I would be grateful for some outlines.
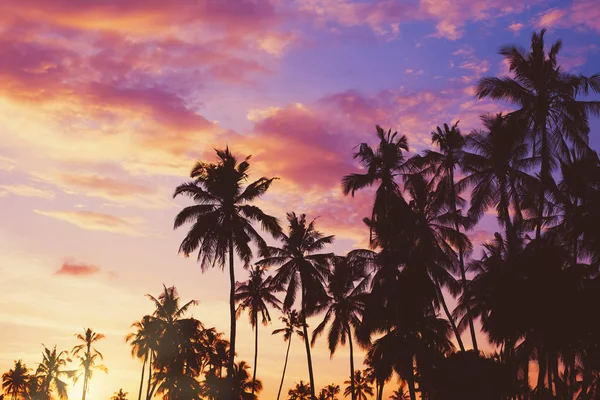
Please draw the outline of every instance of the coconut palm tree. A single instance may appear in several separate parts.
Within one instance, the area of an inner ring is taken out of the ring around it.
[[[326,236],[315,229],[315,219],[308,223],[304,214],[297,216],[293,211],[287,214],[289,225],[288,234],[281,234],[282,247],[268,247],[265,252],[267,256],[256,263],[263,267],[278,266],[277,272],[273,278],[273,284],[278,287],[285,288],[286,294],[283,303],[284,310],[290,310],[294,304],[299,290],[300,292],[300,317],[302,321],[309,373],[312,398],[316,398],[315,391],[313,370],[306,322],[306,318],[316,311],[316,307],[327,297],[326,288],[326,281],[330,272],[328,266],[334,254],[315,253],[334,241],[334,236]]]
[[[250,277],[248,281],[239,285],[236,289],[235,301],[239,303],[237,310],[238,317],[242,311],[247,309],[249,314],[251,325],[255,331],[255,346],[253,376],[253,382],[256,382],[256,376],[258,353],[258,320],[260,314],[262,324],[266,326],[271,320],[268,308],[270,306],[276,309],[280,309],[281,302],[274,294],[278,289],[272,285],[272,277],[264,278],[264,270],[257,265],[250,273]],[[253,389],[257,386],[253,384]],[[252,396],[255,396],[253,391]]]
[[[193,181],[182,184],[175,189],[174,196],[184,195],[192,198],[196,204],[185,208],[175,217],[174,229],[188,223],[193,224],[178,250],[186,256],[198,250],[198,257],[202,270],[219,265],[223,270],[228,255],[229,260],[230,294],[230,358],[228,362],[228,376],[233,373],[236,343],[235,286],[234,251],[247,266],[254,255],[249,244],[254,243],[261,248],[266,247],[266,243],[253,226],[251,222],[259,222],[262,228],[277,238],[281,231],[277,219],[264,213],[261,209],[251,204],[255,200],[265,194],[275,178],[261,178],[244,187],[243,183],[248,179],[249,163],[250,156],[239,163],[227,146],[224,150],[215,150],[219,161],[215,163],[198,162],[192,170],[190,175]]]
[[[10,370],[2,375],[2,388],[5,394],[9,396],[14,400],[17,400],[21,396],[25,394],[30,376],[29,371],[25,364],[20,360],[13,362],[15,363],[14,368]]]
[[[133,333],[129,333],[126,337],[126,342],[130,343],[132,348],[131,353],[132,357],[143,359],[142,369],[138,400],[141,400],[144,380],[145,367],[148,365],[149,376],[148,381],[148,391],[149,391],[152,369],[152,354],[156,351],[158,339],[156,330],[157,326],[153,321],[151,316],[146,315],[139,321],[133,322],[132,327],[137,330]]]
[[[322,391],[325,396],[325,400],[338,400],[337,396],[340,392],[340,386],[336,384],[329,384],[322,389]]]
[[[410,400],[410,395],[406,390],[404,385],[397,389],[393,392],[390,398],[390,400]]]
[[[509,62],[511,77],[486,77],[480,80],[477,89],[477,98],[489,98],[510,102],[520,108],[510,115],[527,127],[525,138],[530,144],[532,151],[541,161],[539,173],[540,180],[537,209],[536,238],[540,238],[546,205],[546,195],[553,182],[552,172],[556,164],[557,158],[568,152],[568,144],[579,150],[588,147],[588,113],[600,114],[600,101],[581,101],[577,99],[580,95],[587,95],[590,89],[595,92],[600,92],[600,73],[588,78],[567,73],[558,65],[557,58],[563,43],[558,39],[546,53],[544,37],[547,30],[543,29],[539,33],[533,32],[529,52],[517,46],[503,46],[499,52]]]
[[[388,217],[390,207],[402,198],[396,179],[400,175],[407,171],[403,151],[409,151],[407,138],[403,135],[399,137],[397,132],[391,133],[391,129],[386,133],[380,126],[376,126],[376,134],[380,143],[375,150],[366,143],[360,143],[358,152],[354,153],[354,158],[358,159],[366,170],[365,174],[353,173],[345,176],[342,180],[342,190],[345,195],[354,195],[356,191],[372,186],[379,182],[372,211],[371,220],[373,224],[385,222]],[[407,206],[400,201],[401,206]]]
[[[364,292],[364,285],[355,286],[355,283],[359,282],[366,278],[364,269],[358,269],[345,257],[335,256],[333,260],[333,270],[328,285],[328,297],[321,308],[325,308],[326,312],[323,321],[314,329],[311,344],[314,345],[317,337],[322,334],[326,326],[331,323],[327,339],[331,357],[335,352],[338,344],[344,345],[348,341],[350,352],[350,381],[353,382],[354,370],[352,332],[356,332],[361,322],[360,316],[364,311],[364,305],[361,297]],[[353,395],[352,400],[356,400]]]
[[[461,209],[465,203],[461,195],[462,190],[456,186],[455,173],[462,164],[465,147],[465,137],[461,134],[457,121],[451,128],[445,123],[442,129],[439,125],[431,135],[432,143],[438,147],[439,151],[427,149],[419,161],[424,167],[419,173],[432,177],[429,184],[441,201],[449,206],[449,212],[455,214],[454,227],[458,233],[461,228],[468,227],[468,222],[463,219]],[[467,280],[465,270],[465,249],[459,245],[458,249],[459,261],[459,268],[462,281],[463,291],[466,290]],[[472,318],[469,312],[467,315],[473,347],[477,352],[478,347]]]
[[[367,395],[373,396],[373,390],[370,384],[368,376],[364,372],[357,370],[354,375],[353,380],[347,380],[343,383],[347,385],[344,391],[344,396],[346,397],[351,396],[358,400],[367,400]]]
[[[123,389],[119,389],[119,391],[114,394],[111,398],[111,400],[127,400],[127,397],[128,393],[127,392],[123,392]]]
[[[80,360],[80,367],[83,372],[75,376],[74,381],[75,383],[83,374],[83,391],[82,400],[85,400],[86,395],[89,391],[89,384],[95,370],[99,370],[107,373],[108,371],[104,365],[96,364],[97,359],[103,360],[103,356],[94,346],[95,343],[105,338],[105,336],[94,331],[90,328],[85,329],[83,334],[76,334],[76,339],[84,343],[75,346],[71,351],[72,355]]]
[[[301,380],[300,382],[296,384],[295,388],[288,391],[288,400],[310,400],[314,397],[311,389],[310,384],[305,383]]]
[[[303,323],[299,315],[296,310],[291,310],[286,313],[286,316],[280,318],[286,327],[277,329],[272,332],[272,334],[278,334],[282,333],[284,341],[288,342],[281,381],[278,392],[277,400],[279,400],[285,377],[290,347],[291,345],[291,340],[294,334],[297,334],[300,338],[304,338],[304,332],[300,329],[303,328]]]
[[[63,379],[63,377],[71,379],[77,371],[65,370],[64,368],[68,362],[71,362],[67,351],[58,352],[55,345],[51,351],[44,346],[43,357],[42,361],[38,367],[36,373],[40,380],[40,393],[44,399],[48,399],[52,398],[52,392],[55,392],[58,397],[62,400],[67,398],[67,389],[68,385]]]

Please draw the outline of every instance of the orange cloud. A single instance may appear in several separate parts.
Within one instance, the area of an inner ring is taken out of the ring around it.
[[[141,229],[142,221],[136,218],[130,218],[118,217],[111,215],[88,211],[48,211],[34,210],[35,213],[72,224],[80,228],[88,230],[101,231],[126,234],[132,236],[142,236],[146,233]]]
[[[47,199],[53,199],[55,196],[54,192],[47,190],[27,185],[21,184],[16,185],[0,185],[0,196],[8,194],[27,197],[35,197]]]
[[[82,263],[64,262],[58,270],[54,272],[54,275],[60,276],[63,275],[78,277],[82,277],[89,276],[97,274],[101,271],[100,267],[95,265]]]

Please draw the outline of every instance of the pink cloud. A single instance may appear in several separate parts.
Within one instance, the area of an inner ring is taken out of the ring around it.
[[[512,31],[513,33],[517,34],[524,26],[524,24],[520,23],[512,23],[512,24],[508,26],[508,29]]]
[[[569,18],[573,26],[576,27],[583,26],[588,29],[600,32],[600,9],[596,0],[574,0],[571,6]]]
[[[121,233],[132,236],[143,236],[144,232],[140,229],[141,221],[136,218],[131,218],[119,217],[107,214],[88,211],[48,211],[34,210],[35,213],[72,224],[82,229],[89,230],[110,232],[117,233]]]
[[[102,270],[96,265],[82,263],[64,262],[58,270],[54,272],[54,275],[61,276],[68,275],[66,276],[80,277],[84,277],[98,274]]]
[[[567,13],[565,10],[559,9],[554,8],[546,11],[540,16],[536,24],[537,28],[549,28],[553,27],[558,24]]]

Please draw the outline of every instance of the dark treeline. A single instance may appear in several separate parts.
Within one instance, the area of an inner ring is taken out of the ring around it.
[[[197,256],[202,270],[214,267],[227,268],[230,280],[230,337],[185,316],[194,301],[181,305],[175,287],[166,288],[158,298],[151,297],[156,310],[133,325],[136,331],[128,337],[133,356],[143,360],[138,398],[235,400],[259,398],[261,391],[258,325],[271,323],[270,309],[282,311],[282,328],[273,331],[287,341],[277,398],[333,400],[343,396],[356,400],[383,399],[383,392],[393,384],[393,399],[465,400],[500,399],[600,399],[600,187],[600,163],[598,155],[589,145],[589,115],[600,115],[600,102],[581,100],[591,92],[600,93],[600,74],[589,77],[565,73],[556,62],[562,43],[558,41],[545,50],[543,31],[532,35],[531,48],[503,47],[500,53],[509,61],[511,77],[484,77],[477,86],[477,96],[513,104],[513,113],[482,116],[482,129],[464,135],[457,125],[442,124],[431,134],[432,148],[408,158],[408,138],[377,126],[375,147],[361,142],[353,156],[363,169],[342,178],[342,190],[347,197],[366,190],[374,195],[372,212],[363,219],[370,247],[338,255],[326,250],[335,238],[318,230],[315,221],[300,213],[289,211],[285,225],[252,203],[267,192],[275,178],[249,179],[250,156],[240,162],[228,148],[217,150],[217,162],[198,162],[191,171],[191,180],[177,187],[173,196],[187,196],[194,201],[176,216],[174,227],[190,226],[179,252]],[[348,345],[350,352],[346,382],[324,383],[313,372],[311,348],[324,334],[332,356],[340,345]],[[295,336],[306,350],[307,380],[284,389],[289,350]],[[241,314],[247,314],[255,334],[253,365],[236,359],[236,323]],[[485,213],[496,214],[499,228],[475,253],[470,236]],[[60,394],[59,374],[65,374],[63,355],[44,349],[59,365],[50,382],[40,370],[29,379]],[[97,365],[85,345],[80,351],[86,388]],[[17,368],[26,369],[21,363],[3,377],[6,395],[24,399],[27,390],[10,392]],[[236,258],[251,272],[245,282],[236,282]],[[492,355],[481,352],[477,338],[485,337],[497,349]],[[363,370],[354,364],[356,345],[366,353]],[[277,244],[269,247],[260,230],[275,238]],[[452,311],[443,293],[455,298],[458,305]],[[315,317],[320,322],[309,331],[306,318]]]

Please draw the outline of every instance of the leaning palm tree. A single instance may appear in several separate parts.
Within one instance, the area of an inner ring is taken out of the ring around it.
[[[258,221],[264,230],[276,237],[281,233],[277,219],[264,213],[261,209],[250,203],[265,194],[275,178],[261,178],[243,188],[243,184],[248,178],[249,162],[250,156],[239,163],[227,146],[224,150],[216,150],[218,163],[197,162],[191,172],[192,181],[179,185],[174,192],[174,196],[184,195],[192,198],[196,204],[184,208],[176,217],[174,223],[175,229],[187,223],[193,224],[178,250],[187,256],[197,251],[202,270],[219,265],[223,270],[228,255],[229,260],[230,294],[230,342],[231,350],[228,362],[228,376],[233,374],[236,342],[235,287],[234,250],[247,266],[254,255],[249,243],[255,243],[261,248],[266,247],[266,242],[251,224]]]
[[[366,170],[366,174],[352,173],[342,178],[342,190],[345,195],[354,195],[356,191],[370,187],[379,182],[372,211],[371,220],[373,224],[383,221],[388,218],[388,212],[392,204],[398,199],[402,199],[396,178],[407,170],[403,151],[409,150],[406,136],[397,137],[398,132],[391,133],[391,129],[386,133],[380,126],[376,126],[377,136],[379,144],[375,150],[366,143],[361,143],[358,152],[354,153],[354,158],[359,160]]]
[[[326,326],[331,323],[327,339],[331,357],[334,353],[339,343],[343,345],[348,341],[350,352],[350,381],[352,387],[354,375],[354,360],[352,332],[356,332],[361,322],[360,316],[364,311],[364,306],[361,297],[364,292],[364,285],[355,286],[355,282],[361,281],[366,277],[363,269],[357,271],[346,257],[337,256],[333,260],[333,271],[328,284],[328,298],[323,308],[327,310],[323,320],[314,331],[311,343],[313,346],[317,337],[322,334]],[[352,400],[356,400],[354,396],[354,390],[351,390]]]
[[[256,382],[256,376],[258,352],[258,320],[260,314],[262,324],[267,325],[271,320],[268,308],[270,306],[276,309],[280,309],[281,302],[274,294],[278,289],[272,285],[272,277],[264,278],[264,270],[257,265],[250,273],[250,279],[236,288],[235,297],[236,302],[240,303],[237,309],[237,315],[241,314],[241,312],[247,309],[249,313],[250,321],[251,325],[255,331],[255,346],[253,376],[253,382]],[[254,396],[254,390],[255,386],[253,383],[252,390],[252,396]]]
[[[82,369],[82,373],[75,376],[75,383],[82,374],[83,376],[83,391],[82,400],[86,400],[86,395],[89,391],[89,384],[94,370],[100,370],[106,373],[109,372],[104,365],[95,364],[97,360],[103,360],[103,355],[92,345],[106,337],[102,334],[96,333],[90,328],[85,329],[83,334],[75,334],[76,338],[83,343],[75,346],[72,350],[72,355],[80,360],[80,366]]]
[[[43,357],[42,361],[38,367],[36,373],[40,380],[40,386],[39,393],[46,398],[51,398],[53,391],[62,400],[67,398],[67,390],[68,384],[62,379],[63,377],[70,378],[74,376],[76,371],[71,371],[63,369],[67,363],[71,361],[68,357],[68,352],[64,351],[58,352],[55,347],[51,350],[44,346]]]
[[[304,334],[301,329],[303,326],[302,320],[296,310],[292,310],[287,312],[286,316],[280,318],[285,325],[285,328],[276,329],[271,334],[278,334],[283,333],[284,342],[285,341],[289,342],[288,343],[282,376],[281,382],[278,391],[277,400],[279,400],[285,377],[290,347],[291,345],[291,340],[294,334],[297,334],[300,338],[304,338]]]
[[[344,391],[344,396],[347,397],[350,395],[358,400],[367,400],[367,396],[373,396],[373,390],[368,377],[366,374],[359,370],[355,371],[354,380],[348,380],[343,383],[347,385]]]
[[[540,182],[537,209],[536,238],[540,237],[547,203],[546,195],[553,182],[552,172],[556,164],[557,158],[567,153],[569,142],[576,150],[588,147],[588,113],[600,114],[600,101],[577,101],[579,95],[587,95],[590,89],[595,92],[600,92],[600,73],[588,78],[567,73],[558,65],[557,56],[562,47],[562,40],[557,40],[546,53],[544,39],[546,30],[542,29],[540,33],[534,32],[531,39],[531,47],[529,51],[517,46],[505,46],[500,49],[500,53],[508,61],[513,77],[486,77],[480,80],[477,89],[477,95],[480,99],[486,97],[510,102],[520,108],[510,115],[529,128],[523,138],[531,143],[534,155],[539,157],[541,162],[539,172]]]
[[[305,214],[299,216],[291,212],[286,215],[289,223],[289,233],[281,235],[282,244],[281,248],[271,247],[266,248],[267,257],[256,263],[261,266],[278,266],[276,274],[273,278],[273,284],[281,288],[286,287],[286,293],[283,303],[284,310],[290,310],[294,304],[299,290],[301,308],[300,315],[302,320],[309,373],[312,398],[315,398],[315,387],[308,332],[307,331],[306,318],[315,312],[316,308],[327,296],[325,287],[327,278],[329,274],[329,264],[334,254],[315,253],[321,250],[328,244],[333,242],[335,236],[326,236],[315,229],[315,220],[307,223]]]
[[[121,389],[117,392],[115,392],[115,393],[111,398],[111,400],[127,400],[127,396],[128,394],[127,392],[123,392],[123,389]]]
[[[152,353],[156,350],[158,338],[156,329],[157,325],[153,322],[152,317],[147,315],[140,320],[133,323],[132,326],[136,331],[127,335],[125,340],[132,346],[131,354],[134,358],[143,359],[140,385],[138,397],[138,400],[141,400],[143,387],[145,370],[147,364],[149,367],[149,383],[151,379],[152,361]]]
[[[25,394],[30,376],[29,375],[29,371],[25,364],[20,360],[13,362],[15,363],[15,367],[2,375],[2,388],[5,394],[9,396],[14,400],[17,400],[21,396]]]
[[[301,380],[300,382],[296,384],[295,388],[288,391],[288,400],[311,400],[315,397],[312,394],[312,390],[309,384],[305,383]]]

